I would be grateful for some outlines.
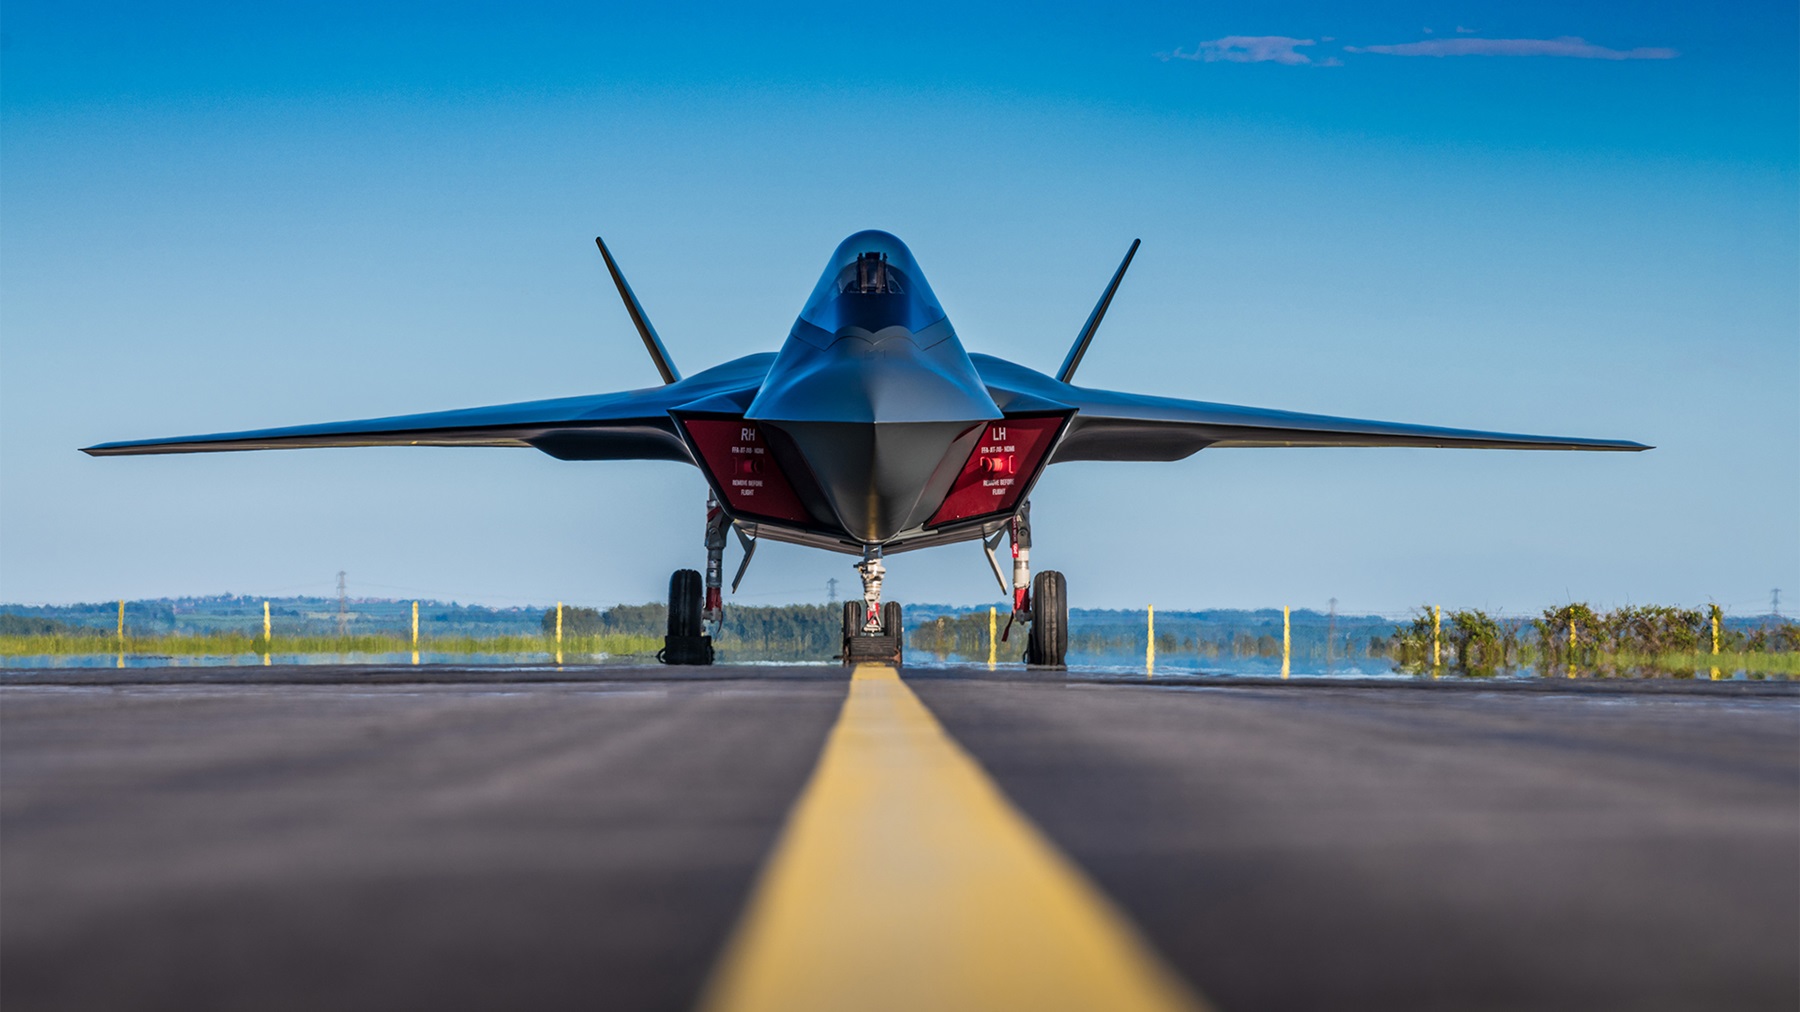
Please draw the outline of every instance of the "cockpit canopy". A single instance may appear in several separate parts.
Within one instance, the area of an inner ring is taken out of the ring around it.
[[[849,326],[874,332],[897,325],[915,333],[943,319],[945,315],[907,247],[896,237],[883,231],[869,230],[852,235],[838,246],[800,315],[801,321],[834,336]]]
[[[836,287],[840,294],[853,292],[857,294],[903,294],[905,290],[901,272],[896,268],[890,268],[887,254],[876,251],[858,253],[855,262],[840,271]]]

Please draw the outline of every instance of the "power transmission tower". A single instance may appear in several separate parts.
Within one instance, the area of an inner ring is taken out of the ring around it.
[[[346,635],[347,625],[346,571],[339,571],[337,575],[337,590],[338,600],[337,623],[337,635],[341,638]]]
[[[828,589],[828,598],[830,604],[836,604],[836,588],[839,581],[836,577],[827,579]]]
[[[1771,592],[1771,613],[1778,621],[1780,617],[1780,603],[1779,599],[1780,593],[1780,588],[1774,588]]]
[[[1334,597],[1329,599],[1328,632],[1326,650],[1326,658],[1328,665],[1332,662],[1334,656],[1336,611],[1338,600]]]

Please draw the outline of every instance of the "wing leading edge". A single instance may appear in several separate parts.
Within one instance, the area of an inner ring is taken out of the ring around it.
[[[1060,404],[1078,410],[1050,462],[1082,460],[1167,461],[1181,459],[1207,447],[1421,447],[1546,450],[1641,451],[1652,447],[1632,441],[1518,434],[1355,419],[1077,387],[1005,360],[979,354],[970,356],[1002,410],[1036,410]]]
[[[532,447],[564,460],[612,460],[633,459],[693,461],[668,412],[680,407],[705,407],[743,410],[759,388],[774,355],[751,355],[658,388],[381,418],[182,437],[104,443],[82,449],[91,456],[108,456],[306,448],[382,446],[453,446]]]

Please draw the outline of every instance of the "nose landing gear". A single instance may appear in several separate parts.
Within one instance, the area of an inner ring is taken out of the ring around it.
[[[865,547],[863,561],[855,566],[863,583],[863,600],[846,602],[843,615],[842,661],[847,665],[862,663],[885,663],[899,665],[902,660],[903,639],[901,606],[896,602],[882,603],[880,593],[885,570],[881,560],[881,548],[877,545]]]

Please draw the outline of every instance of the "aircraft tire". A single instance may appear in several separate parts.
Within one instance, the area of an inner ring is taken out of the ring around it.
[[[852,648],[853,640],[862,635],[866,612],[866,605],[862,600],[845,601],[843,612],[842,641],[841,657],[847,665],[854,662]]]
[[[702,584],[700,574],[694,570],[678,570],[671,577],[668,607],[668,630],[663,649],[656,654],[658,662],[675,665],[711,665],[715,658],[711,637],[702,633]]]
[[[1062,573],[1055,571],[1043,571],[1034,576],[1032,589],[1033,621],[1029,630],[1026,655],[1026,660],[1029,665],[1063,667],[1066,663],[1068,640],[1068,612],[1066,592],[1066,581]]]
[[[697,570],[683,569],[673,573],[670,584],[668,614],[668,635],[672,637],[699,637],[702,633],[702,596],[703,590],[701,574]]]
[[[893,657],[896,664],[900,663],[903,646],[902,621],[902,608],[899,603],[889,601],[882,605],[882,625],[883,635],[893,640]]]

